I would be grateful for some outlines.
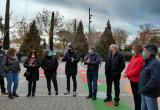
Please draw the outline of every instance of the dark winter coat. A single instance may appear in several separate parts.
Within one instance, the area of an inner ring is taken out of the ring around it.
[[[78,69],[77,71],[78,67],[78,63],[80,59],[79,55],[77,54],[79,53],[73,52],[70,54],[67,52],[64,57],[63,60],[64,61],[66,62],[65,70],[65,74],[68,75],[77,75]],[[74,62],[71,62],[71,58],[74,58]]]
[[[29,77],[26,77],[26,80],[29,81],[38,81],[39,79],[39,69],[41,65],[41,63],[39,59],[36,59],[34,63],[35,66],[34,67],[30,67],[29,64],[29,58],[25,61],[24,66],[27,70],[26,71],[31,73]]]
[[[146,64],[141,73],[140,78],[139,86],[140,92],[141,93],[146,96],[152,97],[156,98],[160,96],[160,62],[154,57],[155,58],[151,58]]]
[[[20,67],[19,62],[17,58],[18,57],[13,58],[8,56],[6,56],[3,58],[2,65],[2,66],[5,72],[7,73],[11,72],[15,73],[19,73],[20,71]]]
[[[118,52],[112,57],[112,55],[110,52],[109,54],[106,61],[105,68],[105,74],[108,76],[116,76],[114,75],[118,76],[116,75],[121,75],[121,73],[125,67],[125,60],[123,54],[122,54]]]
[[[0,50],[0,76],[4,77],[5,76],[5,72],[2,66],[2,62],[4,57],[5,57],[5,52],[2,50]]]
[[[84,61],[87,66],[88,64],[87,72],[94,72],[98,73],[100,61],[100,58],[98,54],[94,52],[94,53],[89,54],[85,57]],[[90,63],[86,63],[86,62],[89,58],[90,59]]]
[[[55,73],[57,72],[57,70],[59,64],[57,58],[53,56],[53,57],[46,56],[44,60],[42,61],[42,65],[41,65],[44,70],[45,75],[46,74]]]

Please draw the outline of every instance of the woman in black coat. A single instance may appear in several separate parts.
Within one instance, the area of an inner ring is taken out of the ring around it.
[[[25,61],[24,66],[24,67],[28,69],[25,71],[29,73],[28,77],[27,75],[26,78],[27,82],[28,80],[28,92],[27,96],[28,98],[31,94],[32,92],[32,97],[36,96],[35,95],[36,87],[36,81],[40,80],[39,79],[39,69],[41,64],[39,58],[38,60],[37,55],[35,51],[32,51],[29,56],[29,58]]]
[[[45,53],[45,57],[43,61],[42,62],[42,68],[44,69],[44,73],[46,77],[47,81],[48,95],[51,95],[51,80],[52,80],[54,87],[55,91],[55,95],[58,95],[58,88],[57,79],[57,75],[58,61],[56,57],[54,55],[53,57],[53,52],[52,51],[48,51]]]

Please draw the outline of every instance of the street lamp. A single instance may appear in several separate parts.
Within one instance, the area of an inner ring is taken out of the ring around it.
[[[90,25],[92,21],[91,22],[92,15],[89,7],[89,34],[91,32]]]

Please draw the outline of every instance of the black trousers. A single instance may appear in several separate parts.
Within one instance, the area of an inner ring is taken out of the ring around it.
[[[134,99],[135,106],[135,110],[141,110],[141,96],[138,92],[138,83],[137,83],[130,81],[130,83],[133,95]]]
[[[76,93],[77,89],[77,84],[76,75],[66,75],[67,81],[67,89],[70,93],[70,79],[72,76],[73,84],[73,91],[75,91]]]
[[[106,76],[107,88],[107,98],[113,99],[112,98],[112,94],[111,96],[112,92],[112,83],[114,83],[115,96],[114,100],[117,101],[121,100],[120,99],[119,97],[120,93],[120,77],[122,76],[118,75],[115,75],[117,76]]]
[[[32,94],[30,93],[35,94],[36,88],[36,81],[28,81],[28,94]]]
[[[4,77],[0,76],[0,80],[1,92],[2,93],[6,92],[5,83],[4,81]]]
[[[47,84],[48,92],[51,92],[51,80],[53,82],[54,88],[56,92],[58,92],[58,88],[57,77],[57,73],[56,72],[52,72],[50,73],[49,72],[45,73],[45,75],[47,80]]]

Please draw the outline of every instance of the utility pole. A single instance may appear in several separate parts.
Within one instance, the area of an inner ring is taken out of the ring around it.
[[[89,34],[91,32],[90,25],[92,21],[91,20],[92,15],[91,12],[90,7],[89,10],[89,28],[88,26]]]

